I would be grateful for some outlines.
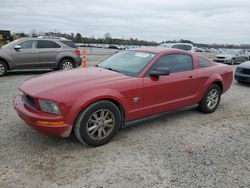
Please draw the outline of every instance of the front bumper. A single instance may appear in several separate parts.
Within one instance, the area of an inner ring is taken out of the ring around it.
[[[236,71],[234,76],[237,81],[245,82],[249,82],[250,84],[250,75],[241,73],[237,71]]]
[[[216,63],[220,63],[231,64],[231,60],[229,59],[218,59],[216,58],[212,61],[218,62]]]
[[[17,95],[14,100],[13,102],[14,106],[14,108],[21,119],[22,119],[30,126],[39,132],[43,133],[47,135],[63,137],[67,137],[71,134],[72,125],[65,124],[64,119],[61,115],[57,115],[45,113],[37,110],[31,107],[24,103],[22,99],[22,95]],[[63,123],[59,124],[55,123],[58,122],[63,122]],[[48,124],[45,123],[48,122]]]

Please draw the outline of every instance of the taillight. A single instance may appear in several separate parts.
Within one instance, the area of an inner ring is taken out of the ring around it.
[[[77,48],[74,52],[75,54],[80,56],[80,50]]]

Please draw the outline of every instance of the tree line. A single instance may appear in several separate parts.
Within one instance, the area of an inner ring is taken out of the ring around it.
[[[14,33],[14,38],[29,37],[46,36],[61,37],[72,40],[73,42],[78,43],[83,43],[92,44],[90,43],[97,44],[107,44],[126,45],[136,45],[143,46],[141,45],[150,46],[154,46],[158,44],[157,42],[152,41],[140,40],[136,38],[124,39],[113,38],[110,33],[106,33],[101,39],[101,37],[97,38],[93,37],[87,37],[83,36],[79,33],[75,34],[74,33],[66,34],[68,33],[54,32],[42,32],[38,33],[33,30],[28,34],[23,32],[18,33]]]
[[[29,34],[22,32],[13,34],[13,38],[29,37],[46,36],[62,37],[68,39],[69,39],[76,43],[97,44],[104,44],[125,45],[129,45],[150,46],[155,46],[161,44],[154,41],[138,40],[140,39],[135,38],[123,39],[113,38],[110,33],[106,33],[103,37],[95,38],[94,36],[90,37],[83,36],[79,33],[73,34],[75,33],[66,34],[68,33],[63,33],[55,31],[51,32],[36,32],[35,30],[31,30]],[[250,49],[250,44],[243,44],[239,45],[229,44],[212,44],[196,43],[190,40],[182,39],[178,40],[174,40],[162,41],[162,43],[177,43],[175,42],[182,43],[189,43],[201,48],[235,48],[246,49]]]

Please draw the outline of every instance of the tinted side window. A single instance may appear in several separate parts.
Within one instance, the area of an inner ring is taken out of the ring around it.
[[[27,41],[26,41],[20,44],[22,50],[23,49],[31,49],[33,46],[33,41],[31,40]]]
[[[193,69],[193,60],[191,56],[190,55],[180,54],[172,54],[170,55],[162,56],[155,64],[153,68],[160,67],[165,67],[170,69],[170,73],[174,73],[179,72],[188,71]]]
[[[207,60],[201,57],[199,57],[199,63],[200,67],[203,67],[201,68],[206,67],[210,66],[210,61]]]
[[[243,51],[240,50],[238,53],[238,55],[243,55]]]
[[[61,48],[61,46],[56,43],[52,41],[44,40],[39,40],[38,43],[38,48]]]
[[[72,48],[77,48],[75,44],[71,41],[70,40],[68,41],[66,40],[62,41],[64,40],[59,41],[66,45]]]

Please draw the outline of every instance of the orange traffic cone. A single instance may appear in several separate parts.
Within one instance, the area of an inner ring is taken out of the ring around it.
[[[82,67],[86,68],[87,66],[86,53],[86,49],[84,48],[82,52]]]

